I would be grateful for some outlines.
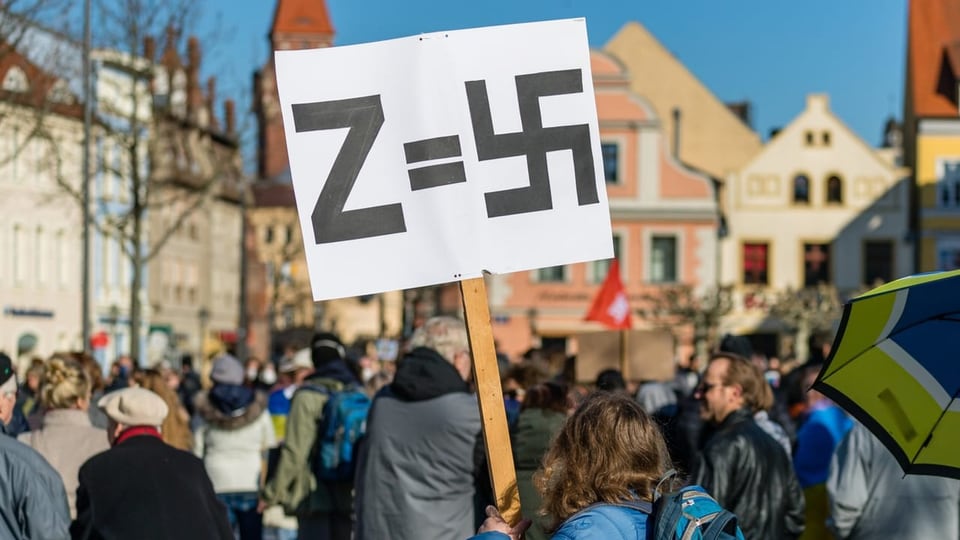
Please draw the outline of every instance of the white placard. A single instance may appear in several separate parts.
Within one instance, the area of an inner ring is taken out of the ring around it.
[[[503,273],[613,257],[611,227],[604,180],[585,19],[573,19],[436,33],[367,44],[322,49],[275,52],[277,79],[292,176],[314,299],[321,300],[431,285],[480,276],[484,272]]]

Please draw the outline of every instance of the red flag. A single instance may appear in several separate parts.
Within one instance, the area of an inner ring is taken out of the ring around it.
[[[618,260],[614,258],[609,266],[608,273],[587,315],[584,320],[600,322],[612,329],[629,329],[632,325],[632,321],[629,304],[626,292],[621,280],[620,275]]]

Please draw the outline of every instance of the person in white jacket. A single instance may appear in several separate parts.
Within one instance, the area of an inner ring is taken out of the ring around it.
[[[258,510],[258,493],[265,475],[265,458],[267,450],[276,445],[275,431],[267,406],[266,396],[242,385],[244,374],[243,365],[232,356],[222,355],[215,360],[210,376],[214,384],[210,391],[199,393],[195,400],[196,410],[202,421],[195,434],[194,451],[203,461],[218,498],[226,505],[231,526],[240,532],[240,540],[262,539],[262,517]]]
[[[838,538],[851,540],[886,538],[909,539],[960,538],[960,480],[920,475],[905,475],[898,462],[885,446],[862,424],[856,423],[837,448],[832,459],[827,485],[831,513],[827,523]]]

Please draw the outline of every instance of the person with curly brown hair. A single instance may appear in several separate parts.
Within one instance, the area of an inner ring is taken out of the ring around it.
[[[77,361],[52,358],[44,367],[38,389],[39,398],[44,412],[38,429],[19,435],[18,440],[37,450],[61,476],[67,495],[71,518],[76,517],[75,500],[78,483],[78,472],[82,464],[89,458],[109,448],[106,431],[92,426],[87,411],[90,405],[92,383],[87,372]]]
[[[657,425],[630,396],[622,393],[601,392],[590,395],[567,421],[551,445],[534,480],[543,500],[539,514],[548,517],[553,524],[552,540],[632,540],[645,537],[649,514],[636,507],[652,502],[655,488],[669,466],[670,460],[666,445]],[[488,507],[486,520],[474,540],[518,539],[529,522],[525,521],[512,527],[504,521],[493,507]]]

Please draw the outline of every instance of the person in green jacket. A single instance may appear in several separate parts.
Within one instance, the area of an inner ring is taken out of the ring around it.
[[[528,515],[534,515],[541,505],[541,497],[534,486],[533,475],[540,466],[543,457],[555,436],[565,423],[570,406],[566,385],[558,382],[549,382],[536,385],[527,390],[512,440],[518,489],[522,507]],[[544,527],[551,522],[549,516],[538,516],[525,534],[528,540],[546,540],[548,536]]]
[[[302,388],[293,394],[286,426],[286,434],[274,476],[268,481],[261,493],[260,510],[272,505],[281,505],[287,515],[298,517],[300,539],[321,540],[350,540],[352,531],[353,481],[326,481],[316,478],[312,466],[318,435],[317,427],[327,400],[327,394]],[[360,383],[348,366],[343,345],[335,335],[325,332],[319,332],[314,335],[311,345],[311,356],[316,371],[304,380],[304,386],[324,386],[335,392]]]

